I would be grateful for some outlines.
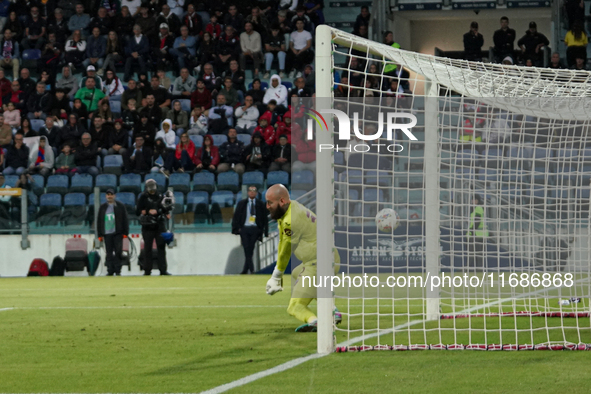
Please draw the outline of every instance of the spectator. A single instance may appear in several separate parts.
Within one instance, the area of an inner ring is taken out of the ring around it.
[[[91,136],[93,142],[96,146],[98,155],[99,153],[103,157],[108,154],[109,142],[109,136],[115,132],[112,129],[109,125],[105,123],[105,119],[100,115],[93,116],[93,121],[89,132]]]
[[[244,26],[245,30],[240,36],[240,45],[241,49],[240,60],[240,66],[244,71],[246,68],[246,63],[247,59],[252,59],[254,66],[254,77],[257,78],[259,73],[260,67],[263,59],[261,35],[253,29],[253,26],[251,22],[246,22]]]
[[[235,117],[237,118],[237,122],[236,129],[239,133],[252,135],[254,131],[257,126],[257,120],[259,117],[259,112],[257,108],[254,104],[253,96],[247,95],[245,98],[245,106],[237,107],[235,111]]]
[[[106,57],[103,63],[103,67],[99,69],[97,74],[101,77],[104,73],[104,69],[108,69],[114,72],[116,71],[115,63],[123,60],[122,54],[124,53],[121,46],[118,35],[115,31],[109,31],[106,43]]]
[[[146,0],[142,1],[142,7],[144,7],[147,11],[148,15],[154,17],[160,13],[162,7],[165,2],[160,0]],[[139,12],[141,13],[142,10],[140,8]]]
[[[123,85],[120,79],[116,76],[115,72],[109,69],[106,74],[106,78],[104,82],[104,92],[109,99],[114,100],[120,101],[125,90]]]
[[[287,99],[288,94],[287,89],[284,85],[281,84],[281,78],[275,73],[271,78],[271,85],[266,91],[263,100],[263,104],[268,104],[270,100],[275,100],[278,106],[281,106],[283,111],[287,108],[288,104]]]
[[[303,4],[306,9],[306,13],[310,18],[316,27],[317,26],[325,23],[325,21],[322,9],[324,8],[324,0],[308,0]]]
[[[250,22],[252,25],[254,30],[258,32],[262,36],[264,36],[268,30],[269,26],[269,22],[258,6],[256,6],[251,9],[251,14],[246,17],[245,22]]]
[[[587,35],[584,30],[582,22],[576,20],[572,25],[572,29],[568,31],[565,37],[564,41],[567,48],[567,65],[570,69],[575,63],[575,59],[579,57],[584,60],[585,64],[587,60],[587,51],[588,39]]]
[[[64,47],[62,43],[58,43],[54,33],[49,33],[48,37],[48,41],[45,43],[43,51],[41,53],[41,57],[37,61],[37,71],[46,72],[51,75],[52,80],[57,73],[58,67],[61,60],[62,55]]]
[[[169,92],[164,88],[160,86],[160,81],[158,75],[153,75],[150,81],[150,85],[143,90],[143,96],[146,97],[151,93],[154,97],[156,105],[161,109],[162,116],[166,116],[168,112],[171,105],[171,100]]]
[[[162,172],[165,176],[169,176],[174,169],[175,164],[175,151],[171,149],[167,148],[163,138],[157,138],[154,144],[154,148],[153,152],[152,159],[154,165],[150,170],[152,173],[157,172]]]
[[[588,68],[585,60],[583,57],[583,55],[578,55],[576,56],[575,57],[575,64],[571,67],[573,70],[584,71],[588,70]]]
[[[174,36],[178,36],[180,31],[181,24],[182,12],[181,11],[181,15],[177,15],[175,12],[171,12],[171,8],[168,4],[164,4],[160,13],[156,19],[156,24],[162,29],[162,24],[166,24],[169,30]]]
[[[121,14],[116,15],[113,26],[117,26],[117,31],[120,32],[120,40],[124,42],[133,35],[133,26],[135,25],[135,21],[133,17],[135,14],[135,12],[132,13],[130,8],[124,4],[131,1],[135,2],[139,0],[122,0]],[[122,47],[124,45],[122,42]]]
[[[39,174],[46,178],[50,175],[53,170],[54,164],[54,153],[52,148],[48,142],[47,137],[41,135],[37,149],[32,150],[29,159],[29,174]]]
[[[302,131],[297,123],[292,123],[292,118],[291,111],[287,111],[283,118],[283,123],[277,128],[275,144],[279,144],[279,136],[285,135],[287,139],[287,144],[291,144],[292,127],[297,134]]]
[[[267,111],[267,113],[260,117],[258,121],[260,125],[256,127],[253,134],[253,139],[255,134],[259,133],[262,137],[266,145],[271,146],[275,143],[275,130],[271,123],[270,119],[271,115]]]
[[[172,93],[174,98],[189,99],[196,86],[196,78],[189,75],[189,71],[186,67],[180,70],[180,76],[175,79]]]
[[[354,31],[359,31],[359,27],[362,25],[368,26],[370,24],[371,16],[368,6],[362,6],[360,12],[360,13],[356,18],[356,20],[354,26]]]
[[[145,74],[147,69],[145,58],[148,56],[150,48],[148,38],[142,34],[142,30],[140,26],[136,24],[133,28],[134,36],[128,40],[125,50],[125,54],[127,58],[125,64],[125,71],[124,80],[130,80],[133,73],[132,72],[132,67],[136,62],[139,66],[139,73]]]
[[[127,88],[123,93],[121,101],[122,109],[127,110],[128,108],[128,103],[131,99],[135,100],[136,105],[142,102],[142,94],[141,90],[137,86],[135,80],[129,78]]]
[[[182,18],[184,11],[185,0],[167,0],[167,5],[163,5],[163,10],[165,6],[170,8],[170,9],[178,18]]]
[[[30,120],[27,118],[23,118],[21,122],[21,128],[16,132],[22,135],[26,138],[31,137],[38,137],[39,133],[32,129]]]
[[[57,156],[57,144],[59,143],[60,133],[60,127],[56,126],[53,117],[47,117],[45,121],[45,125],[39,130],[39,135],[47,137],[48,141],[48,145],[52,147],[55,154],[54,156]]]
[[[95,28],[99,28],[100,36],[106,36],[113,27],[112,21],[108,14],[107,9],[103,6],[98,8],[97,15],[92,18],[88,26],[88,29],[91,33]]]
[[[65,60],[71,68],[79,67],[83,65],[83,61],[86,54],[86,49],[87,43],[82,38],[80,30],[75,30],[72,35],[71,39],[66,42],[65,49]]]
[[[179,171],[182,172],[190,172],[194,170],[196,166],[194,160],[196,161],[196,149],[194,143],[189,139],[189,135],[185,132],[183,132],[180,137],[180,142],[177,144],[175,152],[175,157]]]
[[[157,70],[157,75],[159,79],[160,85],[162,87],[168,91],[170,91],[171,85],[172,87],[172,82],[170,78],[167,77],[165,72],[162,68]]]
[[[4,119],[2,127],[0,129],[0,147],[12,143],[12,133],[11,129],[16,129],[20,125],[21,119],[20,112],[15,106],[14,102],[8,102],[7,108],[4,112],[0,119]],[[8,135],[7,131],[10,133]],[[9,126],[8,128],[5,126]]]
[[[202,40],[200,44],[199,51],[200,56],[199,61],[199,65],[195,69],[198,74],[205,63],[206,64],[215,62],[216,58],[216,42],[212,39],[212,35],[206,31],[203,35]]]
[[[287,36],[286,43],[290,42],[289,41],[289,35],[290,35],[292,31],[291,23],[292,22],[287,19],[287,11],[285,10],[280,10],[277,14],[277,19],[276,23],[279,27],[281,35],[286,36]]]
[[[312,93],[311,89],[307,88],[305,85],[305,79],[302,77],[294,79],[294,86],[290,91],[289,93],[290,95],[295,93],[297,96],[301,98],[312,97]],[[375,88],[379,89],[379,85],[374,87]],[[368,75],[368,79],[370,78]]]
[[[160,125],[162,117],[162,111],[160,107],[156,105],[155,98],[153,94],[148,94],[146,97],[146,106],[141,109],[141,112],[147,113],[150,123],[156,126]]]
[[[246,165],[246,171],[253,171],[257,170],[266,173],[269,166],[270,159],[271,159],[269,146],[265,142],[260,132],[255,131],[253,135],[251,143],[245,149],[243,154],[244,156],[244,162]]]
[[[206,88],[211,92],[212,96],[217,96],[217,91],[220,87],[221,83],[221,79],[214,74],[213,66],[208,63],[203,66],[203,73],[200,78],[204,81]]]
[[[558,52],[554,52],[551,57],[549,66],[547,67],[554,69],[562,69],[564,68],[561,62],[560,55]]]
[[[86,130],[82,123],[78,123],[78,117],[73,113],[69,115],[67,124],[61,128],[59,136],[58,143],[56,143],[56,147],[59,146],[60,151],[66,143],[73,149],[77,148],[80,143],[81,136]]]
[[[62,77],[56,83],[56,88],[60,88],[64,90],[65,94],[71,99],[74,97],[79,87],[78,79],[72,75],[71,68],[67,65],[62,68]]]
[[[243,95],[246,90],[244,85],[245,75],[244,71],[240,68],[237,60],[230,60],[230,68],[226,75],[226,76],[232,78],[233,86],[238,92],[241,103],[243,100]]]
[[[63,15],[63,11],[59,8],[54,9],[54,17],[49,19],[47,23],[47,30],[48,34],[55,34],[56,38],[58,42],[65,43],[67,38],[70,33],[67,22]]]
[[[94,117],[98,116],[102,117],[105,121],[110,122],[114,121],[113,120],[113,113],[111,110],[110,103],[109,99],[105,96],[99,103],[98,109],[94,112],[93,120],[95,118]]]
[[[184,26],[180,28],[181,35],[174,40],[173,48],[169,52],[172,57],[176,59],[181,70],[189,66],[193,61],[196,55],[197,39],[193,36],[189,35],[189,31],[188,27]]]
[[[241,176],[245,172],[244,157],[244,146],[243,142],[237,139],[237,132],[235,128],[230,128],[228,131],[227,141],[222,144],[219,149],[220,159],[220,163],[217,170],[218,174],[229,171],[231,169]]]
[[[268,237],[268,219],[267,221],[268,212],[263,202],[257,199],[258,191],[255,185],[248,185],[248,198],[242,200],[237,204],[235,213],[232,222],[232,234],[240,235],[242,245],[244,250],[245,258],[244,267],[241,274],[255,273],[253,260],[253,256],[257,241],[262,241],[263,236]]]
[[[217,99],[217,105],[211,108],[208,115],[209,120],[208,127],[208,132],[211,134],[227,134],[228,127],[232,125],[231,123],[233,114],[233,108],[227,105],[226,106],[225,96],[222,94],[218,94]]]
[[[126,155],[123,156],[124,160],[124,167],[130,172],[145,175],[150,171],[152,164],[152,151],[149,147],[144,145],[144,138],[141,134],[134,137],[135,142],[134,146],[129,149]]]
[[[46,112],[49,106],[50,96],[46,91],[46,86],[44,82],[39,82],[36,86],[36,92],[30,96],[27,102],[27,107],[28,113],[27,115],[29,119],[44,119],[47,117]]]
[[[293,16],[291,20],[291,28],[292,32],[297,30],[297,21],[301,19],[304,23],[304,30],[309,31],[307,32],[314,33],[314,25],[309,17],[306,13],[306,9],[302,6],[298,6],[296,9],[296,15]]]
[[[133,138],[135,141],[137,136],[141,136],[143,140],[145,146],[152,148],[155,140],[156,130],[155,126],[149,121],[149,115],[145,112],[140,112],[140,122],[135,126],[133,136]]]
[[[176,149],[176,135],[172,128],[172,121],[169,119],[165,119],[162,123],[162,129],[156,133],[155,139],[162,138],[165,144],[168,149]]]
[[[518,45],[521,49],[525,59],[531,59],[535,66],[541,66],[543,62],[543,47],[549,45],[548,39],[542,34],[537,31],[537,26],[535,22],[530,22],[529,27],[524,36],[518,41]]]
[[[54,93],[50,98],[47,110],[48,114],[52,117],[57,117],[58,119],[67,120],[69,114],[71,110],[69,99],[65,94],[64,90],[60,88],[56,88]]]
[[[314,54],[311,48],[312,44],[312,36],[309,32],[304,30],[304,23],[301,19],[296,22],[296,31],[291,33],[290,42],[290,49],[287,54],[287,63],[294,66],[290,74],[290,78],[293,78],[297,70],[297,77],[302,76],[301,72],[306,64],[309,64],[313,60]]]
[[[95,80],[95,87],[98,89],[103,90],[103,81],[101,77],[97,75],[96,70],[97,69],[93,66],[91,65],[86,68],[86,76],[81,79],[79,87],[81,87],[85,86],[86,82],[87,79],[91,78]]]
[[[240,52],[240,45],[239,38],[235,32],[234,28],[231,26],[226,26],[223,33],[218,40],[216,50],[217,54],[215,64],[215,66],[219,74],[221,74],[227,71],[229,67],[229,62],[233,59],[238,59]]]
[[[212,14],[210,17],[210,21],[207,25],[205,29],[205,32],[209,33],[211,36],[213,41],[217,41],[221,35],[222,33],[222,26],[218,23],[218,19],[216,15]]]
[[[204,114],[203,107],[199,106],[194,106],[191,114],[190,121],[190,128],[187,133],[190,135],[203,135],[207,134],[208,130],[207,128],[208,122],[207,116]]]
[[[26,98],[28,98],[28,94],[29,95],[35,91],[36,87],[36,82],[31,78],[30,77],[30,73],[28,69],[26,68],[22,68],[20,72],[20,77],[18,80],[20,86],[22,91],[26,93]]]
[[[195,172],[199,172],[205,170],[215,173],[220,162],[220,157],[218,148],[213,144],[213,139],[210,134],[204,136],[203,146],[198,149],[195,156]]]
[[[238,11],[236,5],[232,4],[228,7],[228,13],[224,17],[224,26],[231,26],[238,32],[240,32],[244,25],[244,17]]]
[[[97,148],[96,143],[92,142],[91,135],[87,132],[82,135],[81,140],[82,144],[76,148],[75,154],[75,158],[76,168],[77,172],[82,174],[87,173],[95,177],[99,174],[99,169],[96,167],[98,151]]]
[[[43,70],[38,81],[44,83],[46,86],[46,91],[51,91],[54,89],[53,86],[55,82],[53,79],[46,70]],[[1,72],[3,75],[3,70],[0,70],[0,74]],[[9,81],[7,85],[11,84],[10,83]],[[6,81],[8,81],[7,78]]]
[[[85,103],[84,104],[80,98],[75,98],[73,104],[72,113],[75,114],[80,122],[85,123],[90,119],[89,113]]]
[[[158,37],[156,45],[152,47],[153,58],[156,59],[158,68],[165,68],[173,59],[171,52],[173,49],[174,41],[174,37],[170,32],[168,24],[162,22],[159,26],[159,32]]]
[[[28,168],[29,152],[29,148],[23,143],[24,135],[17,133],[14,137],[14,144],[7,147],[5,157],[5,164],[4,175],[21,175]]]
[[[89,112],[95,111],[98,107],[98,103],[106,96],[100,89],[95,88],[95,79],[91,78],[87,78],[85,83],[85,87],[78,90],[75,96],[76,99],[81,99],[82,103],[85,105]]]
[[[129,222],[126,208],[124,204],[116,200],[115,189],[109,188],[106,192],[106,199],[108,200],[99,207],[96,230],[100,241],[104,241],[106,255],[105,260],[105,265],[107,268],[107,276],[121,275],[123,243],[123,239],[129,234]]]
[[[76,14],[70,17],[68,22],[68,26],[69,30],[75,32],[77,29],[81,33],[85,33],[82,35],[88,35],[86,30],[90,22],[90,16],[84,13],[84,5],[80,3],[75,5]]]
[[[512,58],[514,57],[514,42],[516,38],[516,33],[514,29],[509,28],[509,19],[503,15],[500,20],[501,28],[495,32],[493,37],[495,61],[500,64],[504,58],[508,56]]]
[[[187,13],[183,19],[183,25],[187,27],[191,36],[197,36],[203,34],[203,22],[201,16],[195,12],[195,7],[192,3],[187,6]]]
[[[4,32],[4,37],[0,43],[0,47],[2,51],[2,57],[0,60],[0,67],[3,69],[12,68],[13,74],[13,79],[16,80],[18,79],[19,71],[19,60],[20,54],[19,45],[17,41],[13,38],[13,35],[10,29],[6,29]]]
[[[141,0],[121,0],[122,12],[124,7],[128,9],[130,15],[135,17],[138,13],[141,6],[142,2]]]
[[[158,33],[158,27],[154,18],[152,18],[147,7],[141,7],[139,11],[139,15],[135,16],[135,22],[140,28],[143,35],[146,36],[149,42],[154,42]]]
[[[16,80],[11,83],[11,89],[10,93],[2,98],[3,108],[6,112],[6,107],[9,102],[12,102],[19,111],[26,112],[26,107],[27,101],[26,103],[27,96],[20,88],[20,83]]]
[[[108,136],[108,155],[114,155],[118,154],[124,157],[127,153],[128,143],[129,136],[127,132],[123,127],[123,123],[121,119],[117,119],[114,123],[114,130]]]
[[[291,146],[288,142],[288,138],[285,134],[279,135],[279,143],[272,148],[272,152],[271,157],[272,162],[269,168],[269,171],[285,171],[291,174]]]
[[[182,109],[180,101],[175,100],[173,104],[173,108],[168,112],[166,118],[171,120],[172,124],[172,129],[175,133],[179,137],[187,130],[189,125],[188,114]]]
[[[260,79],[254,79],[252,83],[252,88],[247,91],[246,95],[249,95],[253,97],[254,104],[259,108],[259,113],[267,108],[263,103],[265,92],[261,88],[262,85]]]
[[[72,176],[77,171],[75,167],[75,157],[71,153],[71,148],[67,143],[62,147],[61,152],[62,152],[57,158],[54,165],[56,174],[60,174]]]
[[[123,110],[121,117],[125,130],[129,132],[133,132],[135,125],[140,122],[139,114],[136,109],[136,104],[135,99],[130,99],[128,103],[128,109]]]
[[[43,48],[45,40],[44,37],[46,33],[46,24],[44,19],[40,16],[38,7],[32,6],[30,16],[28,17],[25,30],[25,34],[26,38],[22,41],[22,45],[24,49],[39,49]],[[10,28],[13,29],[14,28],[11,24]]]
[[[234,89],[232,79],[229,77],[225,77],[223,86],[219,93],[225,96],[226,100],[226,104],[233,108],[237,106],[240,102],[238,91]]]
[[[191,105],[193,108],[197,107],[201,107],[205,111],[207,116],[207,112],[212,105],[212,96],[210,91],[206,88],[203,80],[199,79],[197,82],[197,88],[191,95]]]
[[[271,34],[268,35],[266,39],[265,46],[266,72],[263,79],[268,79],[270,76],[270,72],[273,61],[276,56],[279,64],[279,77],[284,78],[286,54],[285,39],[282,33],[281,34],[279,25],[273,25],[271,28]]]
[[[86,54],[87,58],[81,64],[86,68],[91,65],[98,69],[102,69],[104,62],[106,54],[106,49],[107,43],[105,38],[101,35],[99,26],[92,29],[92,35],[88,38],[86,46]]]
[[[464,46],[464,59],[471,61],[476,61],[481,62],[482,60],[481,51],[484,44],[484,39],[482,35],[478,31],[478,22],[472,22],[470,26],[470,31],[464,34],[463,38]]]
[[[12,126],[13,118],[9,112],[5,110],[4,116],[0,114],[0,151],[2,151],[2,147],[5,147],[11,144],[13,136],[12,130]],[[12,104],[13,109],[15,104]],[[20,120],[20,113],[19,118]],[[0,166],[1,168],[1,163]]]

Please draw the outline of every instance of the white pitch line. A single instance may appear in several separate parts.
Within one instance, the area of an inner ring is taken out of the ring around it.
[[[15,308],[11,307],[6,307],[8,308],[0,308],[0,312],[5,311],[13,310]]]
[[[197,308],[285,308],[285,305],[189,305],[167,306],[144,306],[138,305],[140,306],[65,306],[43,307],[23,307],[7,308],[10,309],[35,310],[67,310],[71,309],[82,310],[89,309],[87,310],[98,309],[163,309],[186,308],[190,309]]]

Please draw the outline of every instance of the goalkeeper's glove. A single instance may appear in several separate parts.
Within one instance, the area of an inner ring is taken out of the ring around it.
[[[283,285],[283,272],[279,271],[276,267],[273,272],[272,276],[268,281],[266,286],[266,290],[267,294],[272,295],[283,290],[282,283]]]

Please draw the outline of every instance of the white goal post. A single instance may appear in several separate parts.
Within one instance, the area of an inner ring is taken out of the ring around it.
[[[324,114],[327,130],[319,124],[315,128],[316,149],[317,280],[334,275],[333,249],[340,251],[340,277],[375,276],[377,286],[318,288],[318,352],[377,350],[469,349],[481,350],[591,349],[590,264],[591,233],[589,227],[591,167],[591,72],[521,67],[447,59],[401,50],[322,25],[315,34],[316,111]],[[375,227],[375,213],[385,207],[397,210],[401,225],[391,233],[380,233]],[[413,138],[406,132],[395,131],[389,141],[385,136],[396,116],[408,117]],[[341,140],[342,119],[336,117],[339,110],[350,118],[351,139]],[[335,325],[333,313],[335,305],[343,315],[342,325]]]

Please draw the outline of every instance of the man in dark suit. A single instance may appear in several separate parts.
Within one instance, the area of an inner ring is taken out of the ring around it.
[[[258,192],[257,187],[252,185],[248,187],[248,198],[241,200],[237,205],[232,223],[232,233],[240,236],[245,255],[245,263],[244,268],[241,274],[254,273],[253,255],[257,240],[262,241],[262,236],[268,237],[268,220],[267,218],[268,212],[265,205],[261,200],[257,199]]]
[[[106,256],[107,276],[121,275],[123,238],[129,234],[129,222],[126,209],[123,203],[115,200],[116,196],[114,189],[111,188],[106,191],[106,196],[107,202],[100,206],[97,221],[97,233],[100,239],[105,241]]]
[[[152,150],[144,145],[144,137],[138,134],[135,138],[135,146],[128,150],[126,155],[123,156],[125,168],[127,172],[141,174],[146,174],[150,171],[152,163]]]
[[[134,36],[130,37],[125,48],[125,54],[127,58],[125,64],[125,74],[124,81],[128,81],[133,74],[132,67],[137,62],[139,66],[139,74],[146,74],[147,69],[146,66],[146,62],[150,47],[148,37],[142,34],[142,29],[138,24],[133,27]]]

